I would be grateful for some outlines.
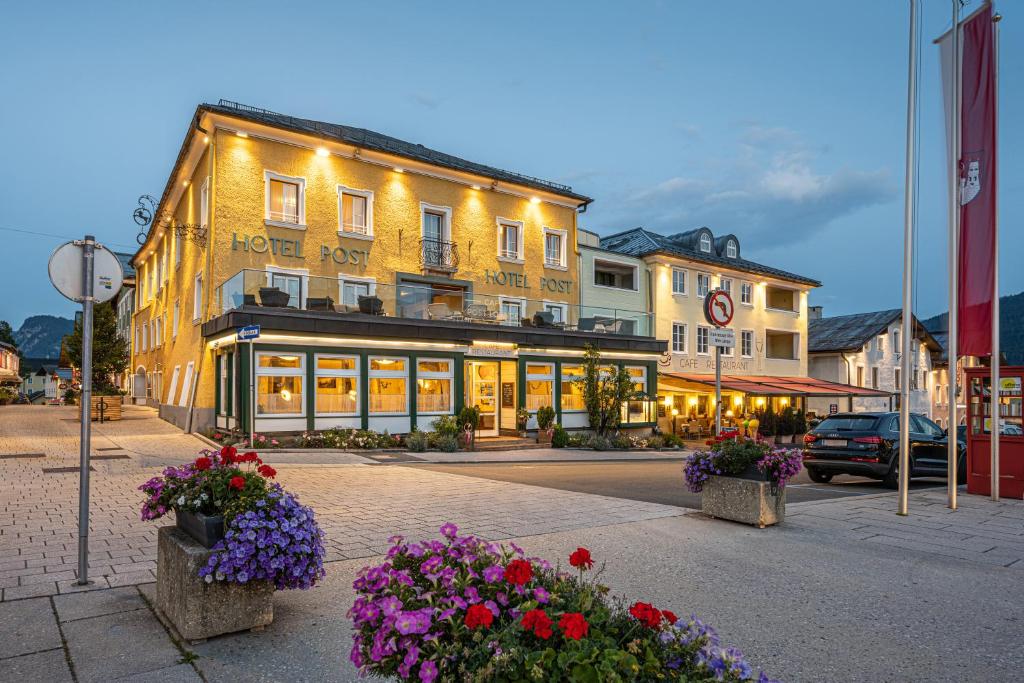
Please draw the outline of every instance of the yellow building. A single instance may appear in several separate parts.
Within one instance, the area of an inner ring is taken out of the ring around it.
[[[432,421],[467,404],[482,408],[481,436],[516,430],[516,408],[555,407],[561,422],[581,426],[582,405],[572,382],[586,343],[597,343],[605,359],[628,367],[641,388],[654,393],[655,364],[664,346],[651,337],[650,325],[612,327],[597,336],[594,317],[637,319],[637,312],[580,310],[576,216],[591,200],[568,187],[468,161],[367,130],[307,120],[223,101],[197,107],[146,240],[133,259],[137,274],[132,368],[165,418],[185,427],[290,432],[339,426],[397,433],[430,429]],[[634,423],[651,425],[650,410]],[[238,332],[256,326],[258,338]]]

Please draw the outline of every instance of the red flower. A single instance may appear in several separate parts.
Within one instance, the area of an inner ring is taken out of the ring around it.
[[[678,617],[672,612],[668,610],[663,610],[662,614],[666,621],[671,625],[675,624],[678,620]]]
[[[494,617],[491,611],[487,607],[482,604],[474,604],[469,607],[465,616],[464,621],[465,625],[471,629],[475,629],[481,626],[485,628],[489,627],[493,622]]]
[[[505,570],[504,575],[505,580],[510,583],[516,585],[522,585],[528,582],[532,578],[533,574],[532,565],[526,560],[517,559],[509,563]]]
[[[276,475],[276,470],[270,466],[265,464],[261,464],[257,469],[258,473],[267,478],[274,478]]]
[[[629,609],[630,614],[644,625],[650,628],[656,628],[661,622],[663,613],[647,603],[637,602]]]
[[[590,569],[594,563],[588,550],[579,546],[576,551],[571,554],[569,558],[570,565],[582,569]]]
[[[229,484],[230,488],[234,489],[241,490],[245,487],[246,481],[243,476],[235,476],[230,479]]]
[[[202,456],[197,458],[194,464],[195,469],[198,471],[204,471],[210,469],[212,466],[212,461],[209,457]]]
[[[581,613],[564,613],[557,624],[559,628],[567,638],[578,640],[586,636],[588,632],[589,625]]]
[[[220,455],[223,462],[227,464],[232,464],[234,461],[237,453],[237,449],[232,446],[224,446],[221,450]]]
[[[534,635],[545,640],[549,639],[553,634],[551,626],[553,622],[543,610],[539,609],[534,609],[525,613],[522,618],[521,623],[524,629],[533,631]]]

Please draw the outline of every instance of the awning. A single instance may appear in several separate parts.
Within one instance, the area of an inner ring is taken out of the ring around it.
[[[812,378],[804,377],[748,376],[722,375],[721,383],[724,390],[762,396],[796,396],[819,397],[844,396],[887,397],[893,395],[888,392]],[[675,385],[682,389],[706,390],[715,386],[715,375],[686,373],[659,373],[659,384],[664,378],[667,386]]]

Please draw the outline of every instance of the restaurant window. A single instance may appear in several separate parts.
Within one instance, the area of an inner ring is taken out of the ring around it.
[[[698,297],[706,297],[710,288],[710,275],[706,273],[697,273],[697,293]]]
[[[584,370],[582,365],[574,364],[561,364],[561,408],[563,412],[580,412],[585,410],[582,387],[578,382],[584,377]]]
[[[654,421],[655,402],[647,397],[647,368],[642,366],[625,366],[624,369],[630,378],[632,389],[638,396],[625,401],[622,407],[621,419],[625,423],[644,423]]]
[[[746,282],[742,282],[740,292],[740,300],[742,304],[748,305],[752,305],[752,290],[753,286],[752,283]]]
[[[359,402],[359,360],[357,356],[317,354],[315,358],[316,391],[315,404],[316,415],[327,416],[358,415],[360,411]]]
[[[526,363],[526,409],[532,413],[543,407],[553,407],[554,364],[549,363]]]
[[[746,358],[749,358],[753,356],[753,330],[741,330],[741,355]]]
[[[453,400],[452,390],[454,373],[452,359],[432,359],[424,358],[417,361],[417,413],[422,415],[439,414],[448,414],[452,412]]]
[[[524,260],[523,241],[523,223],[518,221],[513,221],[502,219],[498,219],[498,256],[503,259]]]
[[[672,326],[672,350],[676,353],[687,353],[687,324],[685,323],[674,322]]]
[[[545,266],[557,268],[564,268],[566,265],[566,231],[562,230],[544,227],[544,262]]]
[[[709,351],[709,342],[710,328],[706,326],[698,326],[697,329],[696,351],[698,355],[708,355]]]
[[[265,190],[266,196],[265,221],[270,224],[286,227],[305,227],[304,202],[304,194],[305,178],[283,176],[269,171],[265,171]]]
[[[305,369],[305,356],[297,354],[282,354],[266,352],[256,353],[257,403],[256,412],[257,416],[304,416],[303,381]]]
[[[672,270],[672,294],[686,295],[687,291],[687,270],[673,267]]]
[[[408,413],[408,395],[407,391],[408,373],[408,360],[403,357],[369,357],[369,413],[380,415],[396,415]]]
[[[637,393],[646,394],[647,390],[647,368],[642,366],[625,366],[625,369],[630,378],[633,390]]]
[[[339,200],[340,234],[368,236],[373,236],[372,216],[373,204],[373,191],[361,190],[338,186]]]

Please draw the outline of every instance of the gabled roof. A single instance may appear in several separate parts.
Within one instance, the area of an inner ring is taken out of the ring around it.
[[[732,258],[716,253],[719,248],[724,251],[725,239],[720,238],[712,253],[700,252],[699,247],[699,235],[703,232],[711,233],[704,227],[667,236],[642,228],[638,227],[601,238],[601,246],[608,250],[641,257],[656,254],[666,254],[725,268],[767,276],[815,287],[821,286],[820,281],[744,259],[740,257]],[[724,238],[732,237],[725,234]]]
[[[248,120],[275,127],[335,140],[361,148],[399,156],[439,166],[484,176],[496,180],[554,193],[586,203],[594,201],[584,195],[573,192],[570,186],[525,175],[470,161],[426,147],[421,144],[409,142],[367,129],[280,114],[267,110],[222,99],[216,104],[201,104],[197,112],[197,117],[203,110]]]
[[[860,350],[874,337],[886,331],[892,323],[900,319],[902,315],[902,309],[889,309],[885,310],[810,320],[808,326],[808,353],[833,353]],[[915,316],[914,320],[916,332],[915,337],[920,339],[933,351],[939,351],[941,347],[934,337],[925,329]]]

